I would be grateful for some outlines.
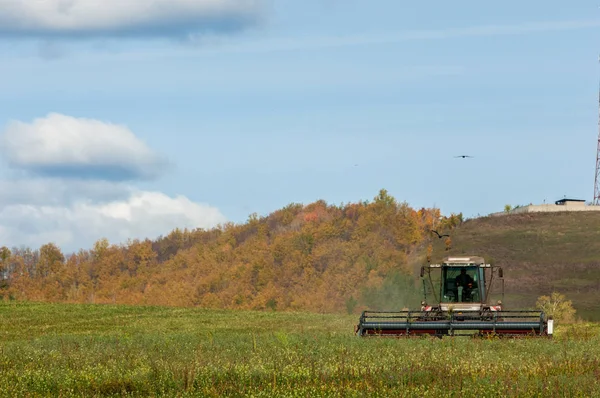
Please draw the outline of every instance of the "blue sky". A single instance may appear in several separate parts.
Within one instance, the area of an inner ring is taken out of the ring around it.
[[[90,247],[103,235],[116,244],[130,238],[155,237],[177,227],[210,227],[226,221],[244,222],[253,211],[263,216],[290,203],[308,203],[321,199],[336,204],[372,199],[382,187],[415,208],[439,206],[443,213],[462,212],[467,218],[502,210],[504,205],[550,202],[566,196],[592,200],[598,125],[598,103],[600,10],[596,2],[510,1],[494,4],[479,1],[425,2],[334,0],[306,1],[270,0],[129,1],[127,7],[116,1],[74,0],[66,12],[57,0],[49,0],[44,10],[15,0],[4,0],[9,6],[0,10],[0,130],[3,190],[0,194],[0,244],[38,246],[51,240],[67,250]],[[461,154],[474,155],[473,159],[454,159]]]

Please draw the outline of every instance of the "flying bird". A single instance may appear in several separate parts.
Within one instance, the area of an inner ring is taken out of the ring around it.
[[[440,239],[443,237],[450,237],[450,235],[449,234],[445,234],[441,235],[435,230],[431,230],[431,232],[434,232],[438,237]]]
[[[473,156],[467,155],[458,155],[460,156],[455,156],[455,158],[473,158]]]

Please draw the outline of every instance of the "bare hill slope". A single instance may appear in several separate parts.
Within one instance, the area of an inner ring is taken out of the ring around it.
[[[505,304],[512,308],[534,306],[537,297],[557,291],[563,293],[572,301],[580,317],[591,320],[600,320],[600,213],[590,212],[562,212],[560,213],[536,213],[477,218],[465,221],[462,225],[451,232],[451,245],[448,251],[443,239],[434,239],[432,261],[438,261],[446,255],[463,255],[468,254],[481,255],[491,262],[503,266],[505,281]]]

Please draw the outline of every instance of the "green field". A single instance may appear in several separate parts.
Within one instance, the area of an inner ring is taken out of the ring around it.
[[[252,312],[150,307],[16,303],[1,303],[0,312],[0,396],[15,397],[62,396],[302,396],[491,397],[539,397],[600,396],[600,327],[594,324],[558,325],[554,339],[490,340],[460,337],[439,339],[429,338],[401,339],[355,337],[353,331],[357,316],[298,313]]]

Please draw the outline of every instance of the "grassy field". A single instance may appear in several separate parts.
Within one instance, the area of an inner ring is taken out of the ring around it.
[[[503,267],[505,272],[506,306],[512,308],[533,307],[537,298],[542,295],[550,295],[554,290],[562,293],[573,302],[579,316],[589,321],[600,321],[600,301],[597,293],[600,289],[600,212],[563,212],[553,213],[516,214],[498,217],[485,217],[468,220],[459,227],[451,232],[452,245],[450,251],[446,251],[444,241],[435,239],[434,245],[433,260],[438,261],[446,255],[481,255],[487,260]],[[416,273],[422,262],[414,264]],[[420,257],[424,259],[424,249]]]
[[[0,396],[13,397],[60,396],[246,396],[311,397],[315,396],[482,397],[580,397],[600,396],[600,327],[594,324],[558,325],[554,339],[494,340],[462,338],[429,339],[358,338],[352,333],[357,316],[262,312],[240,312],[173,308],[15,303],[1,303],[0,311]]]

